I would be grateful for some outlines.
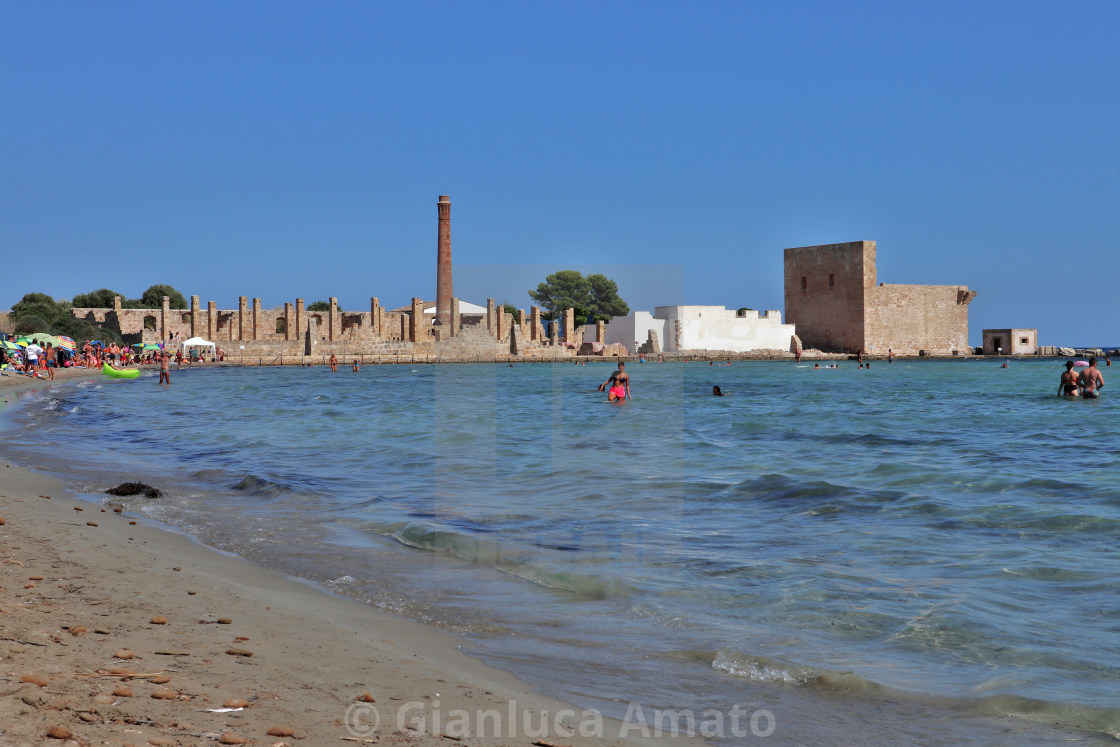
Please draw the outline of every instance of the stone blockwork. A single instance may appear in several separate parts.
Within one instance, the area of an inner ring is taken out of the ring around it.
[[[885,353],[889,349],[897,355],[952,355],[969,353],[968,336],[968,306],[977,293],[964,286],[948,285],[877,285],[875,241],[858,241],[845,243],[785,249],[785,296],[787,321],[795,325],[797,335],[806,347],[833,352]]]
[[[505,360],[512,355],[534,359],[559,359],[573,357],[584,332],[582,327],[552,344],[544,338],[538,322],[535,340],[528,314],[521,313],[519,322],[490,299],[487,307],[489,315],[459,315],[460,300],[452,299],[452,321],[437,338],[433,315],[424,313],[425,303],[418,297],[401,310],[387,311],[376,297],[371,298],[369,311],[352,312],[339,309],[336,297],[330,297],[326,311],[306,311],[302,298],[272,309],[262,309],[259,298],[239,297],[237,309],[218,309],[212,300],[203,307],[198,296],[191,296],[189,310],[169,310],[166,298],[162,309],[121,309],[118,301],[112,309],[72,309],[73,316],[117,330],[128,343],[151,343],[200,336],[216,343],[229,360],[263,364],[295,362],[300,358],[335,355],[344,360],[355,358],[365,361],[454,360]],[[539,309],[533,307],[533,318],[539,319]]]

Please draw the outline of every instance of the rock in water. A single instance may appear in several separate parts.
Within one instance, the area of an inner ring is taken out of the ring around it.
[[[156,498],[162,495],[161,491],[153,487],[143,483],[137,482],[127,482],[105,491],[108,494],[119,496],[127,496],[142,495],[148,498]]]

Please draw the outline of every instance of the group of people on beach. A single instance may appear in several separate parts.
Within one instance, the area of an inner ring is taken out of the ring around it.
[[[1098,398],[1104,385],[1103,377],[1097,366],[1097,361],[1096,357],[1089,357],[1088,366],[1079,372],[1074,370],[1076,365],[1074,361],[1068,361],[1065,365],[1066,370],[1062,373],[1057,396],[1078,397],[1089,399]]]

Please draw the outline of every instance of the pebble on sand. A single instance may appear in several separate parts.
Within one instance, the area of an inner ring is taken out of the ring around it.
[[[371,703],[376,702],[373,696],[369,693],[365,692],[355,698],[356,701],[360,702],[364,702]]]
[[[133,691],[131,687],[122,684],[117,686],[112,692],[113,695],[119,697],[133,697]]]
[[[96,522],[90,521],[87,521],[87,526],[97,527],[100,525]]]
[[[158,688],[152,692],[151,697],[155,699],[159,699],[170,700],[175,699],[179,696],[179,692],[171,688]]]
[[[232,698],[223,703],[223,708],[247,708],[252,704],[248,701],[240,698]]]
[[[114,652],[114,657],[118,659],[123,659],[125,660],[132,659],[136,656],[131,650],[125,649],[120,649]]]
[[[229,732],[221,734],[219,741],[220,744],[227,745],[238,745],[247,744],[251,741],[246,738],[238,736]]]
[[[148,678],[150,683],[157,684],[165,684],[171,681],[170,677],[166,675],[156,675]]]
[[[216,622],[219,624],[232,624],[232,619],[228,618],[218,618]]]
[[[294,735],[294,729],[289,726],[284,726],[273,726],[267,730],[266,734],[270,736],[285,737],[289,737]]]
[[[0,518],[0,526],[2,526],[6,524],[6,520],[4,518]]]
[[[36,685],[40,687],[45,687],[49,682],[47,678],[36,674],[28,674],[21,676],[20,683],[28,683]]]
[[[231,648],[226,651],[227,654],[231,655],[247,657],[253,657],[253,652],[243,649],[235,648]]]
[[[46,736],[55,739],[69,739],[74,736],[72,732],[65,727],[56,725],[48,728],[46,732]]]
[[[161,615],[156,615],[151,618],[151,624],[156,625],[163,625],[167,624],[167,618]]]

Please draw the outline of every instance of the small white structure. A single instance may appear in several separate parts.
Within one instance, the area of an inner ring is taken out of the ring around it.
[[[199,348],[201,349],[208,348],[212,357],[216,356],[216,347],[215,343],[206,340],[200,337],[193,337],[182,341],[181,348],[184,355],[188,354],[189,349],[194,348]]]
[[[743,352],[762,350],[789,351],[795,328],[793,324],[782,324],[780,310],[761,311],[745,310],[740,313],[722,306],[655,306],[654,313],[636,311],[625,317],[613,317],[605,328],[605,344],[620,343],[633,353],[647,342],[651,331],[656,332],[661,350],[665,352],[696,350]]]

